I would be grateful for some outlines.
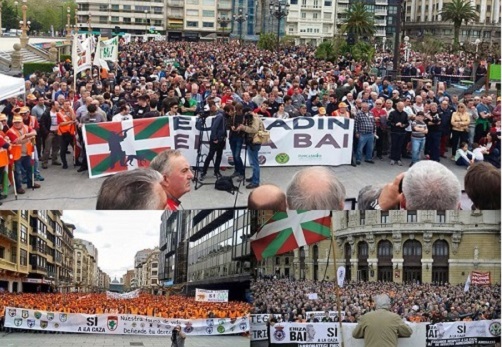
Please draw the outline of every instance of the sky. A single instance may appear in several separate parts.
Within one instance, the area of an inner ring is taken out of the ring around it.
[[[163,211],[84,211],[65,210],[62,217],[63,221],[75,225],[74,237],[92,242],[98,250],[98,266],[113,280],[116,276],[119,281],[128,269],[134,269],[134,257],[137,251],[147,248],[152,248],[159,246],[161,217]]]

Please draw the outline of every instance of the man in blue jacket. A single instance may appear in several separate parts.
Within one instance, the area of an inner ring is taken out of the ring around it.
[[[209,152],[205,160],[200,180],[204,180],[210,163],[216,153],[216,158],[214,162],[214,176],[217,178],[221,177],[220,170],[220,166],[222,157],[222,153],[225,147],[227,135],[227,126],[226,121],[227,117],[232,117],[235,111],[234,106],[230,105],[226,105],[223,110],[223,112],[218,112],[212,122],[211,128],[210,141],[210,147]]]

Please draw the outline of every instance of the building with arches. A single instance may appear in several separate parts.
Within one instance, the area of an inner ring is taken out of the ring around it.
[[[335,251],[336,267],[345,266],[345,277],[347,281],[391,281],[399,283],[417,281],[423,283],[437,282],[464,283],[471,271],[490,273],[491,283],[500,283],[501,260],[501,234],[500,211],[399,211],[344,211],[334,212],[332,225],[335,232],[335,245],[331,248],[331,241],[327,240],[300,248],[292,252],[263,260],[257,263],[258,274],[282,277],[292,277],[296,279],[329,280],[335,277],[335,269],[332,252]]]

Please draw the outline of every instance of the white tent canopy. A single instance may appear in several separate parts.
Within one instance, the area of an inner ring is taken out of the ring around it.
[[[23,78],[17,78],[6,75],[0,74],[0,101],[26,93],[25,92],[25,82]]]

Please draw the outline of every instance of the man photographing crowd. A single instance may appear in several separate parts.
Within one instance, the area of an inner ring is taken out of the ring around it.
[[[185,346],[185,342],[186,336],[183,332],[180,325],[178,325],[173,329],[171,339],[172,342],[171,347],[183,347]]]

